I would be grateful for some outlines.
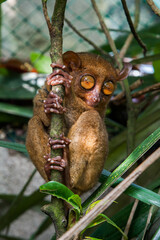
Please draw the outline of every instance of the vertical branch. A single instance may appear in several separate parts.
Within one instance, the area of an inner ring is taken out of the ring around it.
[[[62,56],[62,34],[64,19],[64,14],[67,0],[56,0],[52,17],[51,22],[48,15],[47,6],[47,0],[42,0],[44,17],[45,17],[49,32],[50,36],[51,46],[50,53],[51,61],[54,62],[61,64],[63,63]],[[53,197],[51,203],[47,205],[43,206],[42,211],[44,212],[51,217],[55,225],[57,238],[58,238],[66,231],[66,227],[67,223],[65,216],[64,204],[63,203],[60,199]],[[54,114],[52,114],[51,124],[50,135],[53,139],[55,139],[63,133],[63,128],[64,120],[62,115]],[[57,181],[62,183],[63,181],[63,177],[61,172],[52,169],[51,174],[51,180]],[[64,89],[62,85],[57,85],[59,86],[52,86],[52,91],[62,98],[63,100],[64,94]],[[60,150],[52,150],[51,148],[51,157],[56,157],[54,156],[62,155],[62,151]]]

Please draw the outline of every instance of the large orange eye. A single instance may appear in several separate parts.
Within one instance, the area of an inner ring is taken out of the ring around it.
[[[95,79],[91,76],[89,75],[86,75],[82,76],[82,77],[80,81],[81,86],[85,89],[88,90],[94,87],[95,83]]]
[[[111,95],[113,93],[114,89],[114,85],[112,81],[107,81],[109,82],[104,82],[102,89],[103,93],[106,95]]]

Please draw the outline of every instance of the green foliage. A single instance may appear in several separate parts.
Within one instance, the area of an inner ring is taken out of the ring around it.
[[[14,72],[10,72],[6,75],[0,75],[0,99],[6,100],[11,99],[33,99],[34,95],[35,96],[37,88],[38,88],[37,86],[32,84],[30,81],[25,82],[25,86],[24,87],[24,83],[20,74]],[[31,86],[33,91],[28,90]]]
[[[76,212],[77,219],[79,219],[80,214],[81,216],[82,210],[81,203],[81,199],[78,195],[74,194],[71,190],[64,185],[58,182],[54,181],[51,181],[44,184],[45,185],[40,186],[40,191],[44,193],[49,194],[58,198],[60,198],[64,200],[72,206],[73,206]]]
[[[93,192],[81,206],[81,198],[63,185],[55,182],[50,182],[41,186],[41,191],[52,195],[62,199],[72,206],[69,216],[70,218],[70,226],[79,220],[86,208],[89,206],[86,213],[93,208],[96,203],[91,202],[103,191],[110,186],[115,187],[123,180],[120,176],[136,162],[149,149],[152,147],[152,151],[157,148],[156,143],[159,138],[160,114],[160,104],[159,91],[142,95],[142,99],[137,99],[141,109],[136,119],[135,140],[135,149],[130,156],[127,157],[127,131],[126,124],[109,118],[113,111],[112,105],[107,110],[107,115],[106,124],[110,135],[109,150],[109,155],[106,162],[105,167],[100,178],[101,186]],[[0,104],[0,121],[2,124],[10,123],[10,125],[15,122],[19,123],[28,121],[32,114],[31,102],[36,93],[38,86],[30,81],[25,81],[25,86],[21,75],[10,71],[5,68],[0,68],[0,99],[2,100]],[[155,173],[155,169],[152,170],[153,179],[149,176],[152,182],[149,188],[139,186],[138,184],[133,184],[123,193],[140,201],[133,219],[128,236],[129,239],[135,238],[142,240],[142,238],[151,206],[155,206],[160,207],[160,196],[157,192],[160,186],[160,179]],[[142,57],[142,50],[134,39],[127,52],[127,56],[134,57],[133,64],[139,64],[149,62],[153,62],[154,74],[148,74],[142,77],[143,84],[133,91],[138,91],[150,86],[160,81],[160,62],[159,53],[160,55],[159,40],[160,36],[159,29],[159,20],[157,17],[157,23],[138,32],[140,36],[147,46],[148,52],[146,57]],[[24,191],[29,184],[28,181],[18,195],[0,194],[0,208],[2,205],[5,211],[0,217],[0,230],[5,230],[17,219],[30,209],[37,212],[45,199],[45,195],[36,191],[27,196],[24,195]],[[101,214],[88,225],[82,232],[86,234],[88,228],[91,236],[85,236],[84,239],[98,240],[102,239],[113,240],[120,240],[122,231],[125,227],[132,208],[132,204],[127,205],[122,209],[120,200],[116,206],[120,209],[109,218],[105,215]],[[50,58],[37,52],[32,52],[30,56],[31,63],[39,73],[51,73]],[[150,239],[156,240],[160,238],[160,229],[157,225],[160,218],[160,210],[158,209],[153,215],[147,230],[146,236]],[[5,141],[0,141],[0,147],[11,149],[27,154],[27,151],[24,144]],[[41,234],[49,227],[51,223],[50,219],[46,217],[30,236],[30,240],[36,239]],[[120,50],[127,37],[128,31],[123,30],[115,42]],[[0,236],[1,239],[25,240],[24,239],[4,234]],[[140,77],[129,77],[129,85],[133,83]],[[121,86],[118,82],[115,95],[122,92]],[[110,46],[107,44],[101,47],[110,52]],[[144,178],[142,183],[145,187],[145,182],[149,180]],[[107,171],[115,169],[112,173]],[[0,4],[6,1],[1,0]],[[98,34],[102,34],[101,30]],[[124,104],[120,104],[120,108]],[[154,182],[154,177],[157,178]]]
[[[100,214],[84,229],[81,233],[82,236],[86,230],[90,228],[94,227],[106,221],[114,227],[123,235],[124,239],[128,239],[127,237],[121,229],[109,218],[105,215],[104,214]],[[100,199],[99,201],[93,202],[88,208],[86,212],[86,214],[93,208],[94,208],[96,204],[100,202]]]
[[[0,111],[6,113],[15,115],[19,116],[28,117],[26,118],[31,118],[33,114],[33,111],[31,107],[26,107],[16,106],[12,104],[4,103],[0,103]]]
[[[32,63],[36,70],[40,73],[47,73],[45,74],[51,73],[51,66],[50,68],[51,61],[50,57],[45,56],[40,53],[36,52],[32,52],[30,56],[30,59]]]
[[[3,4],[1,3],[8,1],[6,0],[0,0],[0,4]]]
[[[160,138],[160,128],[159,128],[156,130],[147,138],[128,156],[126,160],[125,160],[111,173],[107,179],[88,199],[85,203],[83,207],[86,208],[90,202],[96,199],[114,183],[115,183],[117,179],[129,169],[132,165],[138,161],[138,159],[144,155]]]
[[[154,76],[157,82],[160,82],[160,67],[159,69],[160,64],[160,60],[155,61],[153,62],[154,72]],[[154,50],[154,52],[155,54],[160,53],[160,46],[158,43]]]

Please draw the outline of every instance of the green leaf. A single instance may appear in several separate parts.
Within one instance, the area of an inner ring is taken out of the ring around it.
[[[21,75],[17,73],[11,72],[13,73],[8,74],[8,76],[6,76],[0,75],[0,98],[3,99],[33,99],[33,98],[35,95],[38,87],[37,86],[35,81],[35,85],[31,84],[30,81],[26,81],[24,82]]]
[[[48,230],[48,228],[52,223],[50,218],[48,217],[46,217],[38,227],[34,233],[30,236],[29,240],[33,240],[37,238],[36,237],[43,233],[47,228]]]
[[[84,240],[102,240],[104,239],[94,238],[89,236],[85,236]]]
[[[102,200],[98,200],[94,202],[90,205],[89,206],[86,211],[86,215],[89,211],[93,210],[91,209],[95,207],[95,205],[96,205]]]
[[[158,100],[154,102],[141,114],[136,123],[135,138],[136,143],[136,147],[146,138],[157,129],[160,125],[160,119],[159,115],[160,109],[160,99],[158,99]],[[127,129],[116,136],[112,138],[109,142],[109,155],[105,163],[105,169],[109,170],[114,169],[127,157],[127,153],[126,148],[127,150],[127,140],[126,135],[127,137]]]
[[[70,197],[69,197],[68,201],[71,202],[75,203],[79,206],[81,213],[82,211],[81,198],[80,199],[79,195],[75,194],[73,195]]]
[[[60,198],[64,200],[74,207],[80,213],[81,211],[79,206],[80,200],[79,201],[79,196],[75,194],[68,188],[64,185],[58,182],[54,181],[51,181],[44,184],[45,185],[40,186],[40,191],[44,193],[52,195],[58,198]],[[76,195],[75,196],[75,197],[72,196]]]
[[[160,67],[159,69],[160,64],[160,60],[155,61],[153,62],[154,72],[154,76],[157,81],[160,82]],[[157,52],[157,54],[160,53],[160,45],[157,45],[154,50],[155,55]]]
[[[1,235],[0,233],[0,239],[3,240],[1,239],[8,240],[26,240],[26,239],[12,236],[5,235]]]
[[[11,204],[11,208],[5,214],[0,217],[0,231],[7,227],[9,225],[20,216],[25,212],[38,204],[42,204],[41,203],[44,199],[44,195],[36,191],[30,195],[25,197],[23,195],[19,201],[15,203],[13,208]]]
[[[33,112],[32,108],[27,107],[23,107],[10,104],[6,103],[0,103],[0,112],[2,112],[15,115],[21,116],[29,118],[31,118],[33,114]]]
[[[121,229],[110,219],[105,215],[103,214],[99,214],[85,229],[81,232],[81,236],[86,230],[87,229],[93,227],[100,224],[101,223],[105,222],[106,221],[113,226],[117,228],[117,230],[119,230],[121,232],[125,239],[129,239],[127,237]],[[86,214],[98,204],[101,200],[99,200],[94,202],[88,207],[88,208],[86,212]]]
[[[143,202],[150,205],[154,205],[160,207],[160,195],[146,188],[140,186],[133,183],[129,186],[129,187],[124,193]],[[112,173],[104,169],[103,170],[100,178],[100,182],[103,183],[108,177],[108,176]],[[153,182],[155,183],[152,183],[152,187],[149,189],[154,189],[156,187],[160,185],[160,179],[157,180]],[[112,186],[112,187],[116,187],[119,183],[123,181],[123,178],[119,178]]]
[[[136,238],[143,230],[145,226],[150,206],[147,205],[143,203],[139,203],[133,218],[129,233],[128,237],[129,239]],[[120,232],[115,229],[112,225],[107,223],[108,222],[104,222],[95,229],[91,236],[109,240],[120,240],[121,238]],[[111,218],[111,220],[115,223],[122,229],[124,229],[128,220],[131,210],[133,206],[133,203],[132,203],[122,209]]]
[[[85,229],[81,232],[81,236],[86,230],[86,229],[94,227],[106,221],[110,224],[116,228],[117,228],[117,230],[121,232],[121,234],[125,237],[123,238],[128,239],[126,235],[124,233],[113,221],[103,214],[99,214]]]
[[[107,222],[116,228],[118,228],[116,229],[120,231],[124,238],[124,239],[128,239],[128,238],[124,232],[115,224],[112,220],[105,215],[104,214],[100,214],[101,216],[101,217],[105,218]]]
[[[0,0],[0,4],[1,4],[4,2],[8,0]]]
[[[160,238],[160,226],[154,235],[152,239],[153,240],[159,240]]]
[[[11,142],[4,141],[0,141],[0,147],[3,147],[15,150],[20,152],[27,153],[28,153],[26,148],[24,144],[15,143]]]
[[[96,190],[96,194],[94,195],[94,199],[92,199],[92,201],[96,200],[102,193],[114,183],[115,183],[117,179],[129,169],[134,163],[138,161],[138,159],[144,155],[160,138],[160,128],[159,128],[155,131],[138,146],[127,158],[124,162],[114,170],[103,184]],[[91,202],[91,199],[90,200]]]
[[[51,73],[51,69],[52,70],[50,66],[51,62],[51,61],[50,57],[42,55],[41,53],[36,52],[32,52],[30,56],[30,59],[33,65],[39,73]]]

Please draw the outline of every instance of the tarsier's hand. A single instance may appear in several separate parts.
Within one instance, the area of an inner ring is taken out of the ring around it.
[[[61,84],[64,85],[66,94],[70,93],[69,92],[69,89],[71,85],[71,81],[73,78],[70,74],[65,71],[66,70],[66,66],[64,65],[53,63],[52,62],[51,66],[53,69],[55,68],[60,68],[56,70],[54,70],[53,71],[53,73],[52,73],[46,78],[47,82],[48,85],[52,85],[53,86]]]
[[[46,159],[46,163],[44,167],[44,169],[49,180],[50,180],[50,176],[51,172],[52,169],[60,171],[64,171],[68,164],[67,153],[66,149],[70,143],[71,141],[67,138],[63,136],[65,135],[60,135],[60,139],[53,140],[52,138],[49,138],[49,142],[48,143],[51,147],[53,149],[58,149],[62,148],[64,150],[63,155],[63,159],[61,156],[57,156],[53,158],[51,158],[50,154],[45,155],[44,158]]]
[[[47,99],[43,101],[44,103],[44,109],[45,113],[52,113],[63,114],[65,112],[65,108],[63,108],[61,104],[62,104],[63,101],[62,100],[59,96],[51,91],[48,95]]]

